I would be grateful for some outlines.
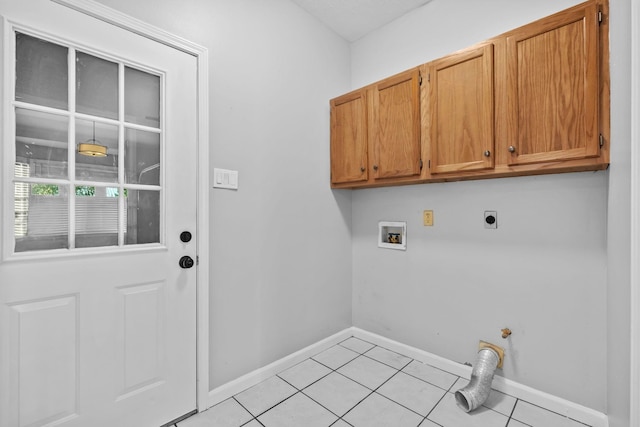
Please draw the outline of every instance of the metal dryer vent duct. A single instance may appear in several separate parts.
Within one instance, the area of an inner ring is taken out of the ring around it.
[[[473,411],[482,405],[488,398],[491,390],[491,385],[496,368],[502,367],[502,361],[501,348],[490,344],[481,342],[481,347],[478,353],[471,375],[471,380],[467,386],[455,392],[455,398],[457,406],[466,412]]]

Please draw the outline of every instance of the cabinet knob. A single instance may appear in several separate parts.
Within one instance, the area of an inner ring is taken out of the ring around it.
[[[378,169],[378,165],[375,165],[374,163],[373,168],[373,169],[377,171]]]
[[[363,174],[366,170],[367,169],[363,166],[362,167],[361,165],[360,170]]]
[[[489,150],[487,150],[484,152],[484,156],[486,157],[490,157],[491,154]]]
[[[508,149],[508,150],[510,153],[514,153],[516,150],[517,149],[513,146],[509,146]]]

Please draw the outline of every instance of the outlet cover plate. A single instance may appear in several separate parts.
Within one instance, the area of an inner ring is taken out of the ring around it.
[[[484,228],[489,229],[498,229],[497,211],[484,211]]]

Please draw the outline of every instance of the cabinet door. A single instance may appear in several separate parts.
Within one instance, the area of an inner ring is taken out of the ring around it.
[[[372,167],[375,179],[407,177],[419,175],[421,167],[420,150],[420,81],[419,69],[415,68],[382,81],[374,85],[372,91],[372,121],[371,136],[373,140],[374,157]]]
[[[331,100],[331,182],[334,184],[359,182],[368,180],[367,158],[368,142],[367,109],[365,91],[361,90]]]
[[[434,61],[430,67],[430,90],[431,174],[481,170],[494,167],[494,106],[493,83],[493,44],[487,44]]]
[[[510,151],[508,163],[513,165],[599,156],[598,107],[598,10],[596,4],[592,3],[584,7],[571,9],[518,29],[507,37],[507,83],[508,141],[502,149]]]

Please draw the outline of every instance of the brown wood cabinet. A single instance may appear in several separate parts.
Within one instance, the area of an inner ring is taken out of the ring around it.
[[[348,186],[370,185],[391,180],[405,180],[419,177],[421,169],[420,116],[420,75],[419,68],[415,68],[366,87],[331,100],[331,182],[334,187]]]
[[[338,98],[331,101],[331,159],[332,187],[348,188],[500,177],[606,169],[609,163],[609,95],[608,0],[591,0],[507,33]],[[420,88],[420,72],[425,80]]]
[[[429,94],[428,98],[430,114],[429,120],[430,132],[430,174],[472,171],[494,168],[494,135],[493,44],[486,44],[432,62],[427,66],[428,72]]]
[[[364,182],[368,180],[368,137],[367,102],[365,90],[358,90],[332,100],[330,104],[331,108],[331,180],[332,184]]]

